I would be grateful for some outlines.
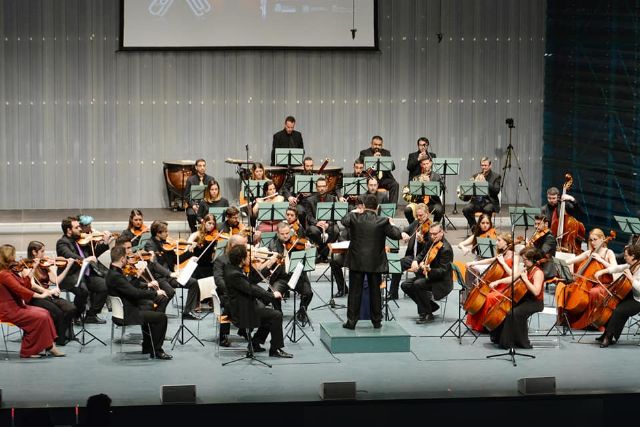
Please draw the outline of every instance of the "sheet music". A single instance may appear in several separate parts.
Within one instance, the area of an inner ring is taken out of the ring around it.
[[[291,290],[295,290],[296,285],[300,277],[304,267],[304,263],[303,262],[299,262],[296,266],[291,277],[288,282],[288,286]]]
[[[348,249],[350,245],[350,241],[342,241],[340,242],[336,242],[331,244],[331,249],[334,250],[344,250]]]
[[[76,281],[75,287],[78,287],[80,284],[83,278],[86,271],[90,264],[88,260],[85,258],[82,263],[81,268],[79,273],[77,283]]]

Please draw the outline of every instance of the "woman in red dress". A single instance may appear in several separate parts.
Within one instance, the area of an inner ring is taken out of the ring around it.
[[[3,321],[10,322],[19,327],[24,331],[20,353],[22,358],[35,357],[40,357],[40,353],[44,350],[53,356],[60,357],[65,355],[54,345],[54,340],[57,336],[54,324],[48,311],[44,309],[25,304],[33,298],[46,298],[52,295],[48,289],[44,293],[38,294],[32,291],[29,274],[29,270],[25,270],[20,273],[16,273],[12,269],[15,264],[15,247],[3,244],[0,248],[0,317]]]

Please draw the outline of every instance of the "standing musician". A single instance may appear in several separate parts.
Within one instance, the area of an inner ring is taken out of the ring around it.
[[[479,220],[478,226],[473,231],[471,235],[457,245],[457,246],[465,255],[472,252],[477,253],[477,238],[488,238],[495,239],[497,235],[496,230],[491,221],[491,215],[482,214]]]
[[[452,273],[453,250],[450,244],[444,237],[444,231],[441,223],[435,223],[430,226],[429,234],[431,242],[429,246],[425,245],[424,249],[412,263],[412,270],[416,271],[416,277],[403,282],[401,286],[404,292],[411,297],[416,304],[419,317],[416,321],[417,324],[424,324],[434,320],[433,312],[440,308],[435,301],[443,298],[449,294],[453,288]]]
[[[382,217],[377,214],[378,206],[375,196],[369,194],[364,196],[363,201],[364,206],[342,218],[341,223],[348,231],[350,239],[350,244],[346,259],[346,265],[349,269],[349,280],[351,289],[348,295],[347,320],[342,326],[347,329],[354,329],[359,318],[362,293],[365,276],[369,286],[369,295],[371,319],[374,328],[382,328],[382,310],[380,286],[382,282],[382,273],[388,270],[388,263],[385,251],[386,237],[398,240],[402,237],[400,229],[392,224],[390,218]]]
[[[282,315],[280,311],[265,307],[261,300],[266,300],[274,303],[282,299],[283,295],[277,290],[271,293],[263,289],[256,284],[252,284],[242,270],[249,265],[249,257],[245,245],[239,245],[231,248],[228,254],[229,263],[224,267],[224,279],[227,285],[228,299],[234,321],[244,328],[251,329],[258,326],[257,332],[253,335],[251,344],[254,352],[264,351],[260,344],[265,342],[268,335],[271,334],[269,357],[292,358],[293,355],[284,351],[284,336],[282,326]]]
[[[537,264],[543,257],[542,253],[536,248],[529,247],[524,249],[520,253],[525,269],[516,275],[514,285],[517,281],[519,286],[525,285],[526,293],[513,307],[513,313],[506,316],[500,325],[491,331],[491,341],[505,349],[510,349],[515,347],[532,349],[528,335],[528,319],[534,313],[542,311],[544,307],[543,298],[543,292],[544,274]],[[486,316],[491,316],[493,311],[502,308],[497,303]],[[512,278],[508,278],[510,284]]]
[[[218,239],[221,239],[219,232],[216,228],[216,220],[214,214],[207,214],[204,218],[197,231],[191,234],[187,240],[190,243],[195,243],[192,256],[199,257],[197,266],[193,274],[194,279],[200,279],[213,276],[213,261],[215,257],[215,251]]]
[[[417,263],[413,269],[413,262],[423,250],[425,245],[430,243],[429,231],[431,224],[428,207],[424,204],[420,203],[416,205],[416,219],[403,230],[401,236],[403,241],[407,242],[407,247],[404,257],[400,260],[402,271],[417,272]],[[402,273],[393,273],[391,276],[391,281],[388,298],[394,300],[398,299],[398,294]]]
[[[169,271],[173,272],[178,260],[185,260],[192,256],[192,252],[188,249],[184,250],[168,241],[168,224],[164,221],[159,221],[155,220],[150,227],[151,237],[146,243],[144,249],[149,252],[154,252],[156,258],[156,262]],[[191,277],[184,286],[188,289],[187,297],[182,315],[183,319],[199,320],[199,315],[194,311],[200,299],[200,290],[197,280]],[[173,288],[182,287],[176,280],[171,280],[170,283]],[[193,245],[188,246],[190,249]],[[174,277],[177,278],[177,273]]]
[[[380,171],[377,177],[379,181],[379,187],[389,190],[389,199],[391,203],[397,203],[399,194],[399,185],[390,171]],[[364,158],[373,156],[380,157],[391,157],[390,151],[383,148],[383,138],[377,135],[372,137],[371,144],[369,148],[360,151],[359,158],[360,161],[364,162]],[[392,164],[392,170],[395,170],[395,164]]]
[[[477,286],[488,285],[492,291],[486,295],[485,301],[479,311],[473,314],[468,313],[466,322],[469,327],[479,332],[485,332],[486,330],[484,326],[485,316],[494,305],[499,302],[503,292],[509,285],[511,281],[514,258],[513,242],[511,234],[506,231],[497,235],[496,240],[497,256],[490,258],[472,261],[466,263],[466,275],[465,279],[466,295],[465,299],[474,297],[472,290]],[[492,281],[487,283],[487,279]]]
[[[425,203],[433,215],[434,222],[441,222],[444,212],[444,208],[439,196],[412,196],[409,191],[409,186],[406,186],[403,190],[403,197],[409,204],[405,207],[404,214],[410,224],[414,219],[414,210],[417,203]],[[432,171],[432,160],[428,157],[420,160],[420,174],[411,179],[414,181],[427,182],[433,181],[438,183],[439,181],[443,192],[444,190],[444,183],[440,175]]]
[[[278,193],[274,181],[268,180],[263,187],[263,191],[264,197],[258,198],[252,209],[253,214],[252,217],[257,219],[260,207],[265,203],[277,203],[284,202],[284,197]],[[275,231],[275,229],[280,220],[264,220],[266,221],[261,221],[257,228],[260,232],[270,232]]]
[[[144,223],[143,214],[140,209],[132,209],[130,213],[128,225],[126,229],[122,231],[121,236],[127,237],[130,239],[133,246],[140,246],[140,242],[144,233],[149,233],[149,229]]]
[[[282,222],[277,225],[277,238],[272,240],[268,247],[270,251],[280,254],[283,258],[287,258],[289,251],[304,250],[307,242],[301,237],[291,233],[291,229],[288,223]],[[313,297],[313,293],[307,273],[303,271],[295,287],[295,291],[300,295],[300,305],[298,313],[296,313],[298,320],[304,324],[308,321],[307,310]],[[279,264],[270,277],[271,288],[284,294],[289,290],[288,283],[293,273],[285,271],[285,265]],[[281,311],[280,303],[278,303],[273,307]]]
[[[136,287],[126,279],[123,270],[126,264],[126,249],[122,246],[115,246],[111,250],[111,257],[112,261],[111,268],[106,278],[109,294],[121,298],[124,308],[124,318],[125,322],[141,324],[143,338],[142,345],[142,354],[149,354],[151,358],[162,360],[170,360],[174,358],[162,349],[167,327],[167,317],[165,313],[147,310],[148,306],[146,302],[154,299],[158,296],[166,296],[161,289],[141,289]]]
[[[583,224],[573,217],[582,212],[577,200],[572,196],[566,193],[571,187],[573,180],[570,174],[566,174],[566,183],[563,186],[562,196],[560,196],[560,192],[556,187],[552,187],[547,190],[547,203],[541,207],[541,213],[549,217],[551,230],[558,242],[558,250],[578,254],[582,252],[581,245],[585,238],[585,229]]]
[[[31,300],[29,304],[46,309],[50,314],[54,322],[57,333],[57,337],[55,341],[58,346],[64,346],[68,342],[74,338],[73,326],[73,322],[76,312],[76,306],[65,299],[59,297],[60,292],[59,283],[63,280],[75,261],[73,258],[56,260],[48,259],[45,255],[45,247],[44,243],[37,241],[31,241],[28,245],[27,254],[28,259],[33,260],[33,266],[30,273],[32,290],[43,295],[47,290],[51,290],[51,295],[46,298],[36,298]],[[57,274],[56,267],[57,261],[66,265],[60,274]]]
[[[337,202],[337,198],[329,193],[326,178],[319,178],[316,182],[316,192],[307,198],[305,205],[306,207],[306,221],[307,225],[306,232],[308,239],[318,247],[318,258],[320,262],[327,262],[329,251],[327,244],[336,241],[340,230],[335,222],[316,219],[317,209],[318,203],[327,202]]]
[[[64,290],[75,294],[74,303],[77,309],[76,316],[81,316],[85,311],[88,296],[90,300],[90,307],[87,311],[84,323],[104,324],[106,321],[98,317],[106,301],[107,291],[104,278],[99,276],[93,268],[87,268],[79,286],[76,286],[81,268],[78,263],[74,263],[64,279],[59,283],[59,287]],[[81,236],[81,227],[76,217],[67,217],[60,222],[63,235],[56,243],[56,255],[69,259],[86,260],[91,263],[97,263],[97,257],[108,248],[106,244],[98,246],[93,254],[87,254],[81,247],[79,243]],[[111,238],[105,234],[105,238]],[[59,267],[58,272],[63,271]]]
[[[607,247],[607,240],[602,230],[594,227],[589,234],[589,249],[581,254],[566,260],[567,265],[575,264],[579,266],[577,271],[574,275],[574,283],[567,285],[561,282],[557,284],[555,294],[556,305],[560,322],[564,317],[562,313],[566,313],[571,329],[585,329],[590,327],[590,313],[606,296],[605,286],[595,280],[595,273],[599,270],[617,265],[616,257],[613,251]],[[584,303],[574,307],[572,303],[572,293],[575,300],[579,295],[584,295]]]
[[[200,200],[192,199],[191,190],[192,185],[207,185],[215,179],[211,176],[206,174],[206,161],[203,159],[197,159],[195,165],[195,169],[196,173],[190,176],[187,180],[185,190],[185,194],[188,201],[188,206],[186,210],[186,214],[189,225],[192,232],[196,231],[197,227],[197,214],[199,207]]]
[[[436,157],[435,153],[429,151],[430,145],[429,140],[425,137],[420,137],[417,141],[418,150],[415,152],[409,154],[407,161],[407,169],[409,172],[409,181],[413,180],[417,176],[421,174],[422,169],[420,164],[422,160],[427,158],[432,159]]]
[[[205,190],[203,200],[199,204],[197,214],[197,224],[201,223],[203,218],[209,213],[210,208],[215,207],[230,207],[229,202],[226,198],[222,197],[219,184],[216,180],[210,181]]]
[[[488,157],[483,157],[480,162],[481,171],[471,178],[477,182],[488,182],[488,196],[484,196],[472,197],[468,205],[463,208],[463,214],[467,220],[470,229],[476,226],[475,213],[480,212],[490,215],[500,211],[500,203],[498,197],[500,191],[501,181],[501,175],[492,171],[492,166],[491,161]]]
[[[294,130],[296,122],[295,118],[292,116],[288,116],[285,118],[284,129],[274,134],[273,137],[271,155],[271,166],[275,166],[275,150],[278,148],[291,148],[304,149],[304,145],[302,135],[300,132]]]
[[[627,245],[624,250],[624,256],[625,264],[617,265],[608,267],[595,273],[594,277],[598,280],[604,274],[611,274],[622,273],[631,283],[631,292],[628,292],[625,298],[618,303],[606,325],[605,333],[596,340],[601,342],[600,347],[604,348],[617,342],[629,317],[633,316],[640,312],[640,245]]]

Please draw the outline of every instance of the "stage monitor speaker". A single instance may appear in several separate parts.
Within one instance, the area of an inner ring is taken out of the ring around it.
[[[163,385],[161,388],[161,399],[163,404],[196,404],[196,385]]]
[[[519,393],[525,395],[551,395],[556,393],[556,377],[536,377],[532,378],[520,378],[517,383]]]
[[[321,399],[326,400],[354,400],[356,397],[356,383],[347,381],[348,382],[331,382],[321,383],[320,390],[320,395]]]

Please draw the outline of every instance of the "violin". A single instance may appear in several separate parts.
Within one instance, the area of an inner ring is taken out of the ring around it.
[[[177,255],[181,256],[187,252],[192,244],[185,240],[181,239],[176,239],[168,237],[162,245],[162,249],[166,251],[174,251]]]
[[[550,230],[547,226],[535,232],[528,240],[525,240],[524,236],[517,236],[514,243],[517,244],[525,243],[525,247],[532,247],[536,245],[539,240],[547,234]]]
[[[135,263],[139,261],[143,261],[147,262],[152,260],[153,256],[153,253],[147,251],[141,250],[137,252],[129,255],[127,255],[127,260],[131,263]]]
[[[149,232],[149,228],[147,226],[143,224],[139,229],[134,228],[130,229],[130,231],[135,237],[139,237],[143,234],[147,232]]]
[[[122,270],[124,275],[126,276],[133,277],[137,277],[138,273],[138,269],[137,268],[134,264],[128,263],[127,264],[123,266]]]
[[[24,270],[33,268],[34,264],[34,260],[32,259],[21,259],[19,260],[13,261],[9,266],[10,270],[14,273],[19,275]]]
[[[305,250],[308,242],[307,238],[301,238],[294,234],[288,241],[283,243],[284,247],[287,252]]]
[[[428,277],[428,272],[431,270],[430,265],[435,259],[439,250],[443,247],[443,242],[439,240],[439,242],[432,244],[427,253],[423,262],[423,273],[425,277]]]
[[[59,257],[51,258],[45,257],[40,259],[40,266],[46,268],[54,266],[61,268],[66,267],[69,261],[63,257]],[[73,262],[78,265],[82,264],[82,259],[75,259]]]

